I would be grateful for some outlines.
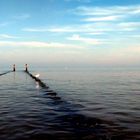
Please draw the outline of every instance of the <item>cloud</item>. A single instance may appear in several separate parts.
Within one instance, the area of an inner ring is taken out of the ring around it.
[[[19,38],[19,37],[11,35],[5,34],[0,34],[0,39],[14,39]]]
[[[24,42],[20,41],[22,42],[12,41],[0,41],[0,47],[8,47],[6,46],[11,47],[19,47],[34,48],[62,48],[69,49],[67,48],[71,49],[70,48],[76,49],[80,49],[85,48],[84,46],[80,46],[72,44],[67,44],[55,42],[50,43],[46,42],[32,41],[26,41]]]
[[[56,26],[51,26],[33,27],[35,28],[30,27],[26,27],[22,29],[22,31],[31,32],[49,32],[53,33],[70,34],[79,34],[83,36],[83,35],[87,34],[92,36],[94,35],[98,35],[107,34],[109,35],[113,33],[120,33],[126,34],[126,32],[133,32],[138,31],[140,26],[139,25],[140,23],[138,17],[140,14],[140,5],[132,5],[130,6],[110,6],[102,7],[104,6],[99,7],[91,6],[81,6],[74,9],[70,11],[72,15],[72,16],[76,16],[77,20],[78,18],[78,23],[75,22],[75,24],[71,23],[63,26],[62,25]]]
[[[73,36],[67,38],[68,40],[79,41],[87,44],[94,45],[98,45],[102,43],[97,39],[89,38],[80,37],[79,35],[73,35]]]
[[[138,34],[134,35],[127,36],[131,38],[133,38],[131,37],[139,39],[140,37],[140,35]]]
[[[98,24],[94,23],[96,24],[92,24],[76,25],[72,25],[66,26],[60,27],[62,26],[58,27],[42,27],[30,28],[26,28],[22,29],[22,31],[31,32],[45,32],[60,33],[87,33],[98,34],[102,34],[104,30],[105,31],[109,29],[102,29],[100,25],[100,30],[99,27],[100,24]]]
[[[124,20],[127,21],[127,20],[132,21],[132,18],[134,23],[136,20],[137,19],[133,17],[136,16],[134,17],[140,16],[140,5],[132,5],[130,6],[112,6],[102,7],[98,7],[92,6],[94,7],[88,6],[82,6],[78,7],[72,11],[74,15],[79,16],[80,16],[80,17],[82,21],[91,22],[101,22],[106,23],[104,22],[109,22],[111,21],[112,23],[123,22]]]
[[[78,15],[82,15],[95,16],[102,16],[117,15],[125,15],[123,14],[128,15],[128,14],[131,15],[140,14],[140,5],[132,5],[130,6],[113,6],[103,7],[99,7],[83,6],[77,7],[77,8],[73,10],[73,13]]]
[[[140,27],[140,22],[122,22],[118,24],[120,27]]]
[[[96,21],[115,21],[122,18],[122,16],[117,16],[113,15],[115,16],[109,16],[99,17],[95,17],[85,18],[84,21],[89,21],[87,22]]]
[[[70,27],[58,27],[50,28],[46,27],[42,27],[40,28],[26,28],[22,29],[23,31],[34,32],[53,32],[57,33],[66,32],[75,32],[75,29],[73,29]]]
[[[140,22],[136,21],[138,22],[125,21],[127,22],[122,21],[118,22],[119,21],[115,22],[93,22],[81,24],[69,25],[65,26],[49,27],[37,27],[33,28],[29,27],[27,28],[23,28],[22,31],[29,32],[43,32],[60,33],[72,33],[76,34],[77,33],[84,34],[99,35],[109,32],[120,32],[132,31],[139,30],[140,24]],[[100,21],[105,21],[118,20],[116,19],[120,17],[112,16],[108,16],[110,17],[102,18],[90,18],[86,20],[93,21],[93,20]]]

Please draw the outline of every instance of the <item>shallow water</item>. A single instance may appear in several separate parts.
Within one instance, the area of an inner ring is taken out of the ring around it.
[[[140,133],[140,76],[139,69],[75,69],[40,69],[31,71],[32,74],[40,73],[40,79],[50,87],[49,89],[41,88],[37,82],[22,71],[9,73],[5,75],[0,76],[0,139],[4,140],[23,139],[46,139],[67,139],[74,140],[79,139],[116,140],[139,140],[140,138],[139,131]],[[56,91],[57,95],[51,95],[49,91],[50,90]]]

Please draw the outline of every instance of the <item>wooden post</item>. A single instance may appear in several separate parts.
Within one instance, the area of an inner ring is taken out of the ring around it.
[[[28,70],[28,66],[29,65],[25,64],[25,69],[26,73]]]
[[[15,64],[13,64],[13,71],[15,72],[16,71],[15,66]]]

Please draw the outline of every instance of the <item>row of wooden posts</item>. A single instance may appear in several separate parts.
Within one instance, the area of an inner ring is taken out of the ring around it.
[[[29,65],[25,64],[25,69],[26,73],[28,70],[28,66]],[[16,66],[17,65],[13,64],[13,71],[16,71]]]

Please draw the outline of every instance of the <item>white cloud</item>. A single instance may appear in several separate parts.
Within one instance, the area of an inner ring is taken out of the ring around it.
[[[22,29],[22,31],[33,32],[45,32],[60,33],[86,33],[99,34],[104,33],[102,32],[110,30],[109,31],[111,30],[107,28],[106,28],[105,24],[101,24],[97,23],[99,24],[93,23],[95,24],[91,24],[77,25],[72,25],[66,26],[60,27],[62,26],[58,27],[49,27],[51,28],[47,27],[43,27],[37,28],[39,27],[33,28],[26,28]]]
[[[130,35],[129,37],[138,38],[140,38],[140,35],[136,35],[138,34],[134,35]]]
[[[106,33],[99,31],[101,32],[92,32],[86,33],[89,35],[102,35]]]
[[[108,22],[93,22],[77,25],[79,24],[75,25],[64,26],[62,27],[63,26],[55,27],[42,27],[30,28],[26,28],[22,29],[22,31],[31,32],[43,32],[60,33],[64,33],[81,34],[98,35],[100,35],[111,32],[117,33],[118,32],[123,32],[125,35],[125,32],[130,32],[135,31],[140,29],[139,26],[140,28],[140,22],[129,22],[125,21],[127,22],[114,22],[116,23]],[[111,20],[114,18],[107,18]],[[108,20],[106,19],[101,19],[104,20]]]
[[[73,10],[73,12],[77,17],[81,23],[74,24],[62,26],[52,26],[48,27],[48,26],[32,28],[33,27],[30,27],[22,29],[22,31],[31,32],[43,32],[60,33],[64,33],[81,34],[98,35],[106,33],[115,32],[113,33],[122,32],[125,34],[125,32],[131,32],[139,30],[140,24],[138,19],[132,17],[134,17],[134,16],[138,17],[140,14],[140,5],[132,5],[130,6],[117,6],[99,7],[85,6],[77,7],[77,8]],[[132,20],[133,18],[133,22]]]
[[[11,35],[5,34],[0,34],[0,39],[14,39],[19,38],[19,37]]]
[[[74,35],[71,37],[66,38],[69,40],[78,41],[88,44],[93,45],[98,45],[102,43],[97,39],[89,38],[81,37],[78,35]]]
[[[113,15],[115,16],[109,16],[99,17],[95,17],[85,18],[84,21],[90,21],[88,22],[95,21],[115,21],[122,18],[122,16],[117,16]]]
[[[81,20],[83,21],[97,23],[109,23],[108,25],[111,23],[116,24],[117,26],[118,22],[122,22],[127,21],[131,22],[133,18],[133,20],[133,22],[137,22],[133,24],[133,27],[138,25],[137,24],[138,20],[136,21],[134,19],[137,19],[133,17],[136,16],[140,16],[140,5],[133,5],[129,6],[117,6],[101,7],[95,7],[87,6],[77,7],[77,8],[73,10],[73,13],[78,16],[80,16]],[[129,31],[133,29],[127,29],[130,27],[126,27],[128,28],[124,31]],[[108,30],[111,26],[107,26],[107,28]],[[99,27],[102,28],[102,27],[103,26]],[[115,25],[114,28],[116,28]],[[96,29],[96,26],[95,27]]]
[[[121,23],[117,24],[121,27],[140,27],[140,22],[123,22]]]
[[[100,16],[104,16],[107,15],[105,16],[114,15],[125,15],[123,14],[127,15],[129,14],[131,15],[136,14],[140,14],[140,5],[135,5],[131,6],[118,6],[102,7],[98,7],[84,6],[78,7],[72,11],[76,14],[79,15],[98,16],[96,15]]]
[[[134,14],[139,15],[140,13],[140,5],[139,7],[134,10],[133,10],[131,14],[133,14],[136,15]]]
[[[67,44],[55,42],[50,43],[46,42],[32,41],[19,42],[15,41],[0,41],[0,47],[8,47],[6,46],[11,47],[20,47],[35,48],[42,48],[40,47],[45,48],[64,48],[66,49],[71,48],[78,49],[85,48],[84,46],[80,46],[72,44]]]
[[[67,26],[65,27],[56,27],[50,28],[46,27],[36,28],[26,28],[22,29],[23,31],[34,32],[51,32],[58,33],[71,32],[80,31],[78,30]]]

